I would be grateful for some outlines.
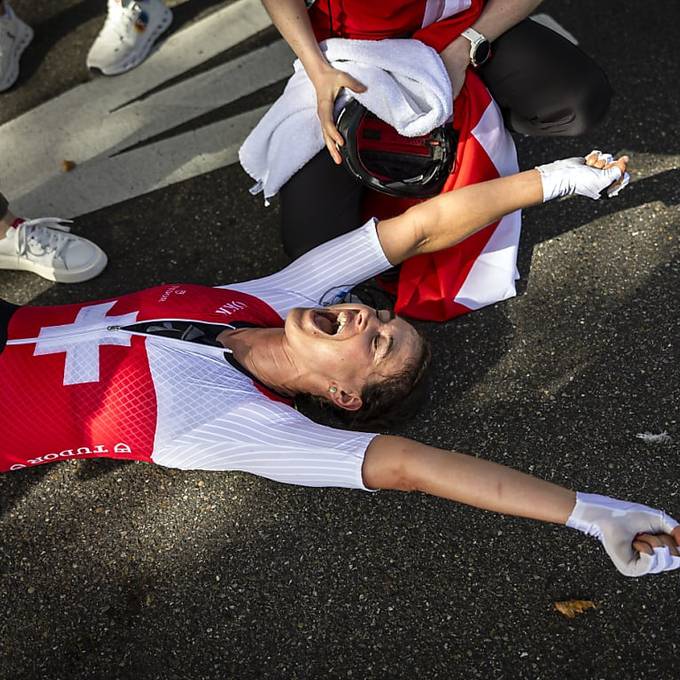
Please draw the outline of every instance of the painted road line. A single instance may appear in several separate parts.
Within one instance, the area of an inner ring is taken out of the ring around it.
[[[0,148],[3,152],[3,167],[0,173],[0,183],[8,196],[24,195],[50,177],[74,149],[81,149],[81,159],[87,159],[120,142],[121,138],[108,138],[106,124],[111,112],[209,59],[269,26],[271,21],[258,0],[239,0],[171,36],[148,60],[132,71],[114,78],[99,78],[77,87],[5,124],[0,127]]]
[[[102,156],[85,163],[72,172],[55,175],[11,205],[17,213],[26,215],[53,214],[69,218],[77,216],[124,201],[231,164],[238,160],[238,150],[247,135],[269,107],[263,107],[157,142],[149,147],[138,148],[110,158]]]
[[[292,75],[293,52],[283,40],[247,54],[240,58],[216,67],[123,108],[110,115],[107,121],[107,134],[112,138],[119,137],[121,141],[112,145],[108,151],[108,156],[190,120],[248,95],[260,89]],[[109,127],[116,125],[117,130],[109,132]]]
[[[81,175],[91,167],[90,161],[106,159],[123,150],[208,112],[238,99],[290,75],[293,54],[282,40],[260,49],[154,94],[147,98],[125,107],[107,116],[89,137],[91,143],[83,150],[83,136],[72,140],[72,147],[64,152],[63,157],[76,162],[74,174]],[[62,174],[60,158],[50,166],[44,167],[19,189],[7,190],[14,204],[34,214],[37,208],[31,201],[40,195],[39,207],[52,204],[46,189],[53,186],[62,187],[62,182],[53,180]],[[89,195],[87,203],[91,210],[110,204],[111,186],[100,184],[100,193]],[[147,162],[151,165],[163,164],[159,156],[164,148],[154,143],[145,147]],[[234,140],[228,137],[215,140],[217,152],[220,147],[243,141],[244,136]],[[81,215],[83,210],[73,196],[74,203],[69,211]],[[56,203],[61,203],[61,197],[55,197]]]

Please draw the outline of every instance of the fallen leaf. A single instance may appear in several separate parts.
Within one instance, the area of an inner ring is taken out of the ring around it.
[[[597,609],[597,605],[593,601],[587,600],[569,600],[565,601],[554,602],[554,608],[560,613],[567,618],[572,619],[589,609]]]
[[[62,171],[65,172],[70,172],[75,169],[76,165],[75,161],[63,159],[65,160],[62,160]]]

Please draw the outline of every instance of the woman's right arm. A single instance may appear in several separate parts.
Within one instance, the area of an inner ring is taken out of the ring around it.
[[[363,92],[366,88],[358,81],[348,74],[333,68],[325,58],[315,38],[304,0],[262,0],[264,6],[278,30],[301,62],[316,91],[317,99],[317,111],[327,149],[335,162],[340,165],[342,159],[335,144],[342,146],[345,142],[337,129],[334,120],[334,104],[340,90],[345,87],[356,92]]]
[[[491,511],[566,525],[598,538],[619,571],[630,576],[680,568],[680,528],[674,520],[658,510],[605,497],[579,493],[496,463],[459,453],[438,449],[406,438],[381,435],[374,438],[367,449],[362,470],[364,484],[370,489],[390,489],[422,492]]]

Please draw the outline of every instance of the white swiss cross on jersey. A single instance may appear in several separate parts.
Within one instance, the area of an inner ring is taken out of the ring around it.
[[[108,326],[123,326],[132,324],[137,320],[138,312],[134,312],[115,316],[106,316],[108,311],[117,303],[113,301],[81,308],[73,323],[46,327],[41,328],[35,347],[34,356],[64,353],[65,357],[63,385],[69,385],[100,381],[100,352],[105,351],[103,347],[109,345],[131,346],[132,336],[108,330]],[[104,322],[107,326],[106,330],[102,329]]]
[[[0,355],[0,469],[14,469],[77,455],[101,455],[148,460],[152,452],[157,416],[157,402],[143,338],[110,328],[135,322],[138,318],[139,300],[134,296],[125,296],[117,300],[56,307],[20,308],[12,318],[7,345]]]

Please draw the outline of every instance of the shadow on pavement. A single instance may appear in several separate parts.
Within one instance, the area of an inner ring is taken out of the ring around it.
[[[518,290],[523,291],[530,275],[534,248],[542,243],[578,228],[595,219],[599,219],[657,201],[668,207],[680,205],[680,169],[671,169],[645,178],[631,184],[618,196],[611,200],[601,199],[595,203],[577,197],[550,203],[539,208],[535,213],[529,211],[529,220],[525,219],[521,237],[518,259],[518,268],[521,274]],[[574,210],[565,209],[570,201],[581,202]]]
[[[193,20],[202,12],[209,8],[219,5],[223,6],[227,4],[224,0],[187,0],[180,5],[172,7],[173,17],[173,21],[167,35],[169,35],[178,31]]]
[[[105,3],[89,0],[80,0],[82,1],[32,25],[35,35],[21,62],[21,75],[15,87],[19,87],[25,81],[29,80],[39,68],[52,48],[81,25],[98,16],[102,15],[102,24],[105,11]]]

